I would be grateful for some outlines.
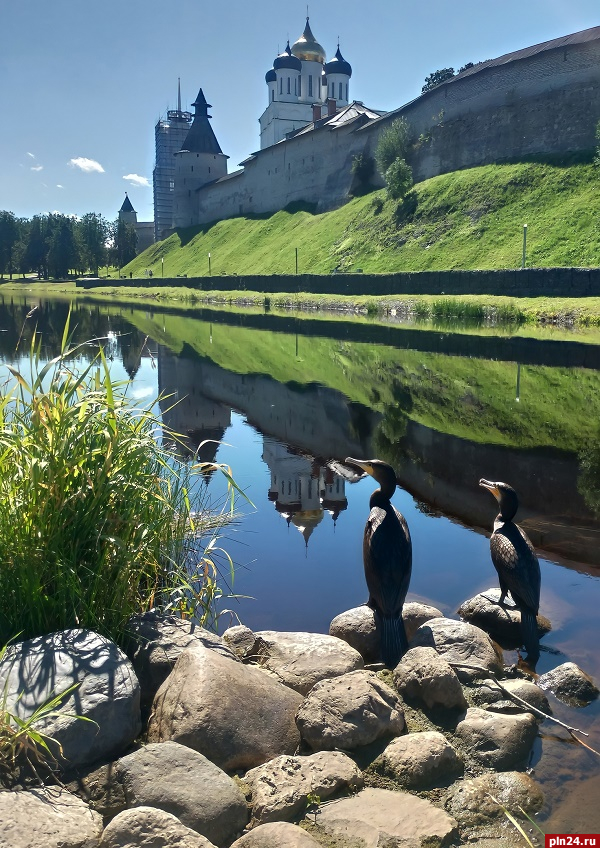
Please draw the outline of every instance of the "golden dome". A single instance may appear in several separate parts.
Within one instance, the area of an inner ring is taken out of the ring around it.
[[[316,41],[310,27],[308,17],[305,28],[302,35],[292,46],[291,51],[294,56],[303,61],[315,61],[324,64],[326,56],[324,48]]]

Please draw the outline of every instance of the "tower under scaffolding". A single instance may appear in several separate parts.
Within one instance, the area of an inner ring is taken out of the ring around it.
[[[164,233],[172,228],[174,189],[175,163],[174,155],[180,150],[191,125],[193,117],[192,113],[181,109],[180,83],[178,79],[178,88],[177,109],[167,111],[166,119],[159,119],[155,127],[155,165],[153,173],[154,213],[154,220],[155,242],[164,238]]]

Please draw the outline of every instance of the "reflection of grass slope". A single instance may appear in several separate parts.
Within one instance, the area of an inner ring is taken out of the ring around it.
[[[478,442],[524,447],[551,446],[564,450],[577,451],[592,436],[596,421],[600,420],[600,374],[590,371],[527,366],[521,369],[520,402],[515,401],[517,364],[434,354],[361,343],[349,344],[324,338],[300,336],[298,358],[295,335],[213,324],[211,344],[209,325],[196,319],[165,315],[153,320],[136,311],[128,317],[136,326],[176,352],[185,344],[227,370],[242,374],[268,374],[281,383],[295,382],[302,385],[318,382],[343,393],[352,400],[382,411],[398,405],[398,397],[410,397],[412,404],[408,417],[433,429]]]
[[[400,207],[379,191],[355,199],[337,210],[317,215],[304,211],[281,211],[267,218],[234,218],[206,227],[181,231],[137,257],[125,270],[140,276],[147,267],[159,274],[163,256],[166,275],[207,276],[209,251],[212,255],[213,274],[293,274],[295,267],[295,248],[299,248],[300,272],[329,273],[334,267],[350,271],[360,267],[366,272],[383,272],[462,268],[467,269],[515,268],[521,266],[522,224],[529,224],[528,264],[532,266],[595,266],[600,262],[600,238],[597,224],[600,205],[596,172],[591,164],[560,166],[540,162],[486,166],[447,174],[422,182]],[[378,213],[374,198],[383,199],[383,210]]]

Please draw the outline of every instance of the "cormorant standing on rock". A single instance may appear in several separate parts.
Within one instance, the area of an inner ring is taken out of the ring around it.
[[[489,490],[496,498],[499,504],[499,512],[494,523],[494,530],[490,539],[491,558],[498,574],[501,592],[499,603],[503,605],[507,592],[510,592],[515,604],[521,613],[521,626],[522,640],[527,652],[527,660],[533,665],[539,658],[539,640],[536,617],[539,609],[540,587],[541,579],[539,563],[532,544],[527,535],[513,520],[519,505],[518,497],[514,489],[506,483],[481,479],[479,485]]]
[[[371,494],[369,516],[365,527],[363,539],[363,558],[366,582],[369,592],[368,606],[373,609],[381,632],[381,653],[384,664],[389,668],[394,668],[408,648],[408,644],[402,616],[402,610],[409,586],[412,566],[412,545],[408,526],[404,517],[389,501],[396,490],[397,481],[394,469],[388,464],[379,460],[359,460],[348,457],[346,462],[357,466],[375,479],[381,486]]]

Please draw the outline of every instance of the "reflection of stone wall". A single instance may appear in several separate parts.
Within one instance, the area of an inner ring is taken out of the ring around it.
[[[402,485],[417,497],[441,512],[457,518],[466,524],[491,531],[497,508],[494,498],[478,486],[480,478],[507,482],[517,490],[521,504],[517,517],[536,546],[549,552],[579,562],[598,563],[598,527],[577,489],[578,464],[575,456],[546,450],[524,450],[475,443],[435,431],[410,421],[402,447],[411,454],[412,461],[404,460],[397,470]]]
[[[228,372],[208,360],[178,359],[164,348],[160,348],[159,357],[160,391],[170,394],[189,395],[187,406],[182,405],[177,414],[180,419],[180,430],[187,431],[195,418],[198,403],[203,410],[209,401],[228,406],[245,414],[249,422],[264,434],[271,435],[283,442],[304,450],[315,456],[342,458],[348,455],[368,455],[369,447],[356,432],[352,405],[343,394],[317,385],[296,389],[263,375],[251,375]],[[372,416],[372,425],[366,429],[371,433],[379,415],[366,410],[367,415]],[[361,407],[361,430],[365,412]]]

